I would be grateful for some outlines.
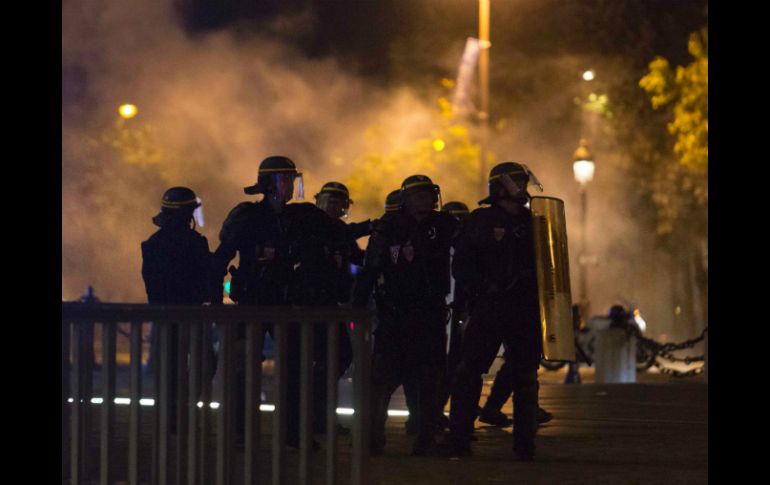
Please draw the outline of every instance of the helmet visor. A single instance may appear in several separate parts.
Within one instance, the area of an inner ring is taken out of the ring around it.
[[[204,220],[202,204],[202,200],[198,197],[196,197],[197,206],[193,212],[193,217],[198,227],[204,227]]]
[[[291,200],[304,200],[304,181],[301,173],[277,173],[271,175],[274,193],[276,198],[287,202]]]

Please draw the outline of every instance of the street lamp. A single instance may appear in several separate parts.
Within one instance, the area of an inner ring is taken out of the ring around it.
[[[137,114],[138,110],[136,106],[132,104],[124,104],[117,108],[122,118],[129,119],[133,117]]]
[[[588,304],[587,291],[587,272],[586,267],[588,260],[586,251],[587,251],[587,184],[593,180],[595,168],[594,159],[593,155],[588,148],[588,141],[584,138],[580,140],[580,144],[573,154],[573,168],[575,179],[580,185],[581,211],[581,236],[579,258],[580,278],[579,276],[580,283],[579,290],[580,306],[583,311],[582,315],[587,315]]]
[[[482,197],[486,192],[487,180],[486,163],[488,136],[489,108],[489,50],[491,46],[490,37],[490,0],[479,0],[479,40],[480,44],[479,61],[480,105],[480,110],[479,115],[481,124],[480,157],[480,182]]]

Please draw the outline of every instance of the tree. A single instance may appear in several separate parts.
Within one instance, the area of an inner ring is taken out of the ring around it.
[[[679,184],[678,193],[687,198],[691,198],[693,208],[697,210],[706,207],[708,200],[708,29],[704,28],[690,35],[688,50],[694,59],[688,66],[679,66],[673,71],[668,60],[657,56],[649,65],[649,72],[638,83],[650,96],[650,100],[654,109],[669,107],[673,119],[667,124],[668,132],[676,138],[673,149],[676,159],[670,163],[668,171]],[[685,213],[682,207],[672,206],[670,198],[657,194],[652,200],[660,207],[661,224],[659,230],[670,233],[672,224]]]
[[[693,59],[687,66],[678,66],[673,71],[668,60],[657,56],[649,65],[649,71],[639,82],[639,86],[648,93],[653,109],[663,111],[668,121],[666,125],[670,138],[671,156],[664,155],[655,158],[649,180],[644,189],[655,207],[658,234],[666,238],[670,246],[683,263],[683,277],[691,288],[687,303],[692,309],[694,319],[707,321],[708,276],[707,247],[708,223],[708,30],[706,26],[689,36],[688,50]]]
[[[476,194],[478,185],[480,146],[472,141],[470,127],[459,117],[454,115],[451,102],[445,97],[440,97],[437,102],[438,109],[433,120],[433,126],[415,134],[411,140],[393,147],[388,147],[386,141],[392,138],[392,133],[382,126],[373,126],[366,129],[365,135],[369,147],[368,152],[352,161],[350,174],[344,181],[352,193],[360,194],[355,199],[356,211],[370,217],[377,217],[382,214],[385,199],[388,193],[399,188],[403,180],[411,174],[425,174],[434,178],[437,173],[441,175],[440,185],[444,202],[451,200],[460,200],[472,207],[474,201],[466,200],[470,194]],[[487,151],[487,167],[494,166],[496,158],[495,154]],[[444,79],[444,89],[453,89],[454,82]]]

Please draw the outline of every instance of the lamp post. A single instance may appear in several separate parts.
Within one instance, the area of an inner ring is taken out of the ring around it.
[[[480,106],[479,116],[481,125],[480,156],[480,183],[482,196],[486,194],[486,180],[487,176],[486,169],[486,148],[488,140],[489,98],[489,48],[492,46],[489,40],[490,24],[490,0],[479,0],[479,41],[480,45],[479,62]]]
[[[587,316],[588,305],[587,288],[587,226],[587,184],[593,180],[595,167],[593,155],[588,148],[588,141],[584,138],[580,140],[580,144],[573,154],[573,168],[575,179],[580,185],[581,213],[581,232],[579,258],[579,266],[580,270],[579,279],[579,297],[581,310],[583,315]]]

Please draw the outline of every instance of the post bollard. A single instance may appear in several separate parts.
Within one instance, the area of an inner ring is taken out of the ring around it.
[[[636,339],[628,334],[624,329],[616,328],[610,328],[597,331],[595,347],[595,383],[636,383]]]

